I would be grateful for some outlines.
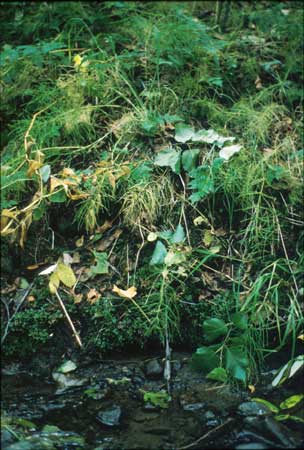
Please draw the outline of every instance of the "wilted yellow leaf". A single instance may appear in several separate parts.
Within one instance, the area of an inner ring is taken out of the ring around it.
[[[87,294],[87,300],[90,302],[88,303],[94,304],[101,296],[101,294],[95,289],[90,289],[88,293]]]
[[[35,173],[35,171],[41,167],[42,167],[43,163],[39,161],[33,160],[29,160],[28,163],[29,163],[29,167],[27,172],[27,176],[30,177]]]
[[[84,236],[82,236],[78,239],[77,239],[75,243],[76,247],[80,247],[83,246],[84,242]]]
[[[112,227],[113,221],[106,220],[103,224],[103,225],[100,226],[96,228],[96,232],[99,233],[103,233]]]
[[[130,299],[134,298],[137,294],[137,290],[136,287],[133,286],[126,290],[120,289],[115,284],[112,290],[112,291],[118,294],[120,297]]]
[[[116,179],[114,175],[110,172],[107,173],[109,182],[113,189],[115,189],[116,183]]]
[[[248,390],[249,388],[250,393],[254,393],[255,391],[255,386],[253,385],[248,385]]]
[[[59,286],[60,282],[60,280],[57,273],[57,270],[51,274],[49,281],[49,289],[51,293],[55,294]]]
[[[51,176],[50,179],[50,193],[51,193],[58,187],[64,186],[66,191],[66,186],[65,188],[63,181],[53,176]]]
[[[60,281],[68,287],[71,288],[76,282],[76,278],[72,269],[72,268],[62,263],[58,263],[58,265],[55,273],[57,274]]]
[[[300,334],[302,335],[297,336],[297,339],[304,341],[304,334]]]
[[[68,197],[72,200],[76,200],[83,199],[89,197],[89,194],[85,193],[80,193],[72,194],[71,192],[67,192]]]

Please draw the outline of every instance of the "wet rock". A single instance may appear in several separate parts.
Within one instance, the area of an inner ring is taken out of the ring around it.
[[[206,426],[211,428],[215,428],[213,427],[219,426],[221,421],[218,419],[211,419],[213,420],[209,420],[206,422]]]
[[[214,419],[216,417],[214,413],[211,411],[207,411],[204,416],[205,419],[208,420]]]
[[[295,446],[295,443],[293,439],[290,435],[289,429],[281,423],[277,422],[274,418],[270,416],[264,417],[246,417],[244,420],[244,424],[246,424],[249,428],[254,430],[262,435],[264,440],[264,436],[269,437],[282,445],[287,448],[291,448]]]
[[[150,413],[139,411],[132,417],[132,418],[134,422],[142,423],[140,422],[142,422],[154,420],[158,418],[159,416],[159,414],[150,412]]]
[[[249,402],[244,402],[239,405],[238,409],[238,413],[244,416],[264,416],[270,413],[270,410],[264,405],[258,402],[251,401]]]
[[[67,375],[57,372],[53,372],[52,376],[53,380],[57,382],[59,384],[60,388],[60,389],[56,391],[56,395],[63,392],[67,389],[69,388],[82,386],[88,382],[88,379],[86,378],[79,379],[67,374]]]
[[[4,429],[2,430],[1,431],[1,445],[2,449],[6,448],[9,444],[13,443],[16,439],[8,430]]]
[[[144,369],[145,373],[148,378],[161,378],[161,377],[163,373],[163,368],[159,361],[156,359],[154,359],[149,361],[145,364]]]
[[[235,447],[236,450],[261,450],[270,448],[272,448],[264,444],[257,442],[249,442],[251,443],[246,443],[240,444]]]
[[[178,360],[174,361],[172,363],[172,369],[175,374],[179,371],[181,370],[182,366],[182,362]]]
[[[253,443],[258,443],[265,446],[262,448],[271,448],[275,447],[275,443],[264,437],[255,433],[251,432],[252,431],[242,430],[237,436],[237,441],[245,441],[246,445],[249,441]]]
[[[183,406],[183,410],[185,411],[189,411],[193,412],[201,410],[205,408],[205,403],[199,402],[201,403],[184,404]]]
[[[76,370],[77,366],[76,365],[73,361],[69,360],[67,361],[66,361],[55,371],[57,372],[65,374],[73,371]]]
[[[97,415],[96,419],[104,425],[112,427],[121,425],[120,424],[121,417],[122,415],[122,411],[120,407],[121,406],[113,405],[112,407],[106,410],[100,411]]]
[[[294,440],[290,435],[290,432],[288,428],[284,425],[275,420],[273,417],[265,417],[265,431],[269,433],[269,435],[273,437],[282,445],[287,448],[294,448],[296,444]]]

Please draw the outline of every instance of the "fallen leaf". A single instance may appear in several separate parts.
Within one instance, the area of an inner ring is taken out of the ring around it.
[[[103,233],[112,227],[113,221],[106,220],[102,225],[96,228],[96,233]]]
[[[90,289],[88,293],[87,294],[87,299],[89,303],[93,304],[97,302],[101,296],[101,294],[95,289]]]
[[[258,78],[255,80],[255,85],[257,90],[261,90],[263,88],[260,77],[256,77]]]
[[[74,297],[74,303],[77,304],[81,302],[83,298],[83,294],[74,294],[73,299]]]
[[[76,278],[72,269],[68,266],[62,263],[58,263],[56,271],[56,273],[61,282],[65,285],[70,288],[76,283]]]
[[[115,284],[112,290],[113,292],[117,293],[120,297],[130,299],[134,298],[137,294],[137,290],[136,287],[133,286],[126,290],[120,289]]]
[[[250,393],[254,393],[255,391],[255,386],[253,385],[248,385],[248,390],[249,388]]]
[[[84,243],[84,236],[82,236],[78,239],[77,239],[75,243],[76,247],[82,247]]]
[[[150,232],[147,237],[147,239],[150,243],[151,242],[155,241],[158,237],[157,233],[151,232]]]
[[[36,299],[33,295],[29,295],[27,298],[27,301],[30,302],[34,302]]]
[[[97,250],[102,252],[103,251],[109,247],[113,241],[119,237],[122,233],[122,231],[121,229],[117,229],[113,234],[106,238],[102,239],[96,248]]]

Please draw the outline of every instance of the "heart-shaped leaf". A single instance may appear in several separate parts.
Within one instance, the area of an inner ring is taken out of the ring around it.
[[[203,322],[203,330],[207,340],[210,342],[214,341],[219,337],[227,334],[228,330],[228,328],[224,321],[222,319],[214,318],[210,318],[212,319],[208,319]]]

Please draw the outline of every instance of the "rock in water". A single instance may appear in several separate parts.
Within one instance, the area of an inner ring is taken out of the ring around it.
[[[96,419],[104,425],[112,427],[115,426],[119,426],[122,413],[120,406],[114,405],[112,407],[106,410],[100,411],[97,415]]]
[[[157,359],[153,359],[145,364],[145,373],[147,377],[152,378],[158,378],[162,375],[163,371],[163,367],[162,366]]]

